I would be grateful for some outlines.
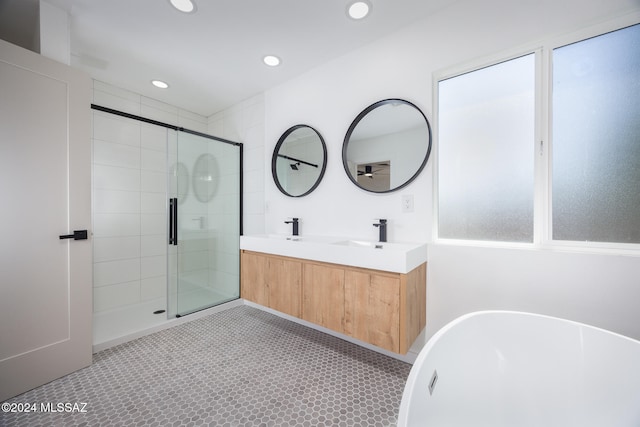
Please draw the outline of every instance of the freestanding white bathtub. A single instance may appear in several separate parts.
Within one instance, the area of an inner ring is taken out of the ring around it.
[[[579,323],[546,316],[516,312],[489,311],[468,314],[449,323],[432,337],[417,357],[406,384],[400,408],[398,426],[422,426],[435,427],[468,426],[514,427],[527,426],[545,427],[556,426],[640,427],[640,342],[620,335]]]

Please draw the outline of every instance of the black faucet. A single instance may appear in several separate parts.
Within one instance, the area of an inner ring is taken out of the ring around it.
[[[387,242],[387,220],[385,219],[379,219],[379,223],[372,224],[374,226],[379,228],[379,242]]]
[[[290,221],[285,221],[285,224],[292,224],[293,230],[292,236],[298,236],[299,234],[299,224],[298,222],[299,218],[292,218],[292,220]]]

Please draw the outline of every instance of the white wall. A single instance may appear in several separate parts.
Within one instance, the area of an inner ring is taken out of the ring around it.
[[[432,241],[433,208],[432,159],[416,181],[400,191],[385,195],[368,193],[355,187],[346,176],[342,166],[341,149],[344,136],[351,122],[360,111],[375,101],[391,97],[407,99],[421,108],[429,120],[433,121],[432,76],[436,71],[553,36],[568,33],[627,13],[640,11],[638,0],[572,0],[558,1],[461,0],[446,10],[390,36],[315,69],[265,93],[264,157],[264,231],[271,233],[290,233],[283,220],[294,215],[302,219],[301,234],[342,235],[371,239],[377,237],[372,218],[389,218],[389,240],[394,241]],[[640,315],[636,305],[640,298],[640,257],[577,253],[564,253],[548,250],[497,249],[434,244],[430,246],[427,301],[427,338],[449,321],[466,312],[484,309],[505,309],[524,310],[573,319],[609,329],[640,339]],[[328,163],[324,180],[313,193],[303,198],[290,198],[281,194],[273,182],[269,168],[272,151],[280,135],[291,126],[300,123],[311,125],[321,133],[327,143]],[[401,197],[404,193],[414,195],[415,212],[401,213]]]
[[[270,156],[267,164],[264,163],[265,153],[264,143],[265,139],[265,132],[264,95],[259,95],[242,102],[235,106],[209,117],[208,124],[208,133],[215,136],[237,142],[243,143],[243,218],[244,234],[262,234],[265,230],[264,207],[264,185],[266,174],[270,177]]]
[[[40,20],[40,25],[39,29],[40,37],[40,54],[68,65],[70,65],[71,56],[70,47],[70,31],[69,16],[68,12],[45,1],[40,0],[39,4]]]

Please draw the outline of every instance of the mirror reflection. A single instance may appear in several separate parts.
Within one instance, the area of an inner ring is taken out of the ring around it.
[[[203,202],[208,202],[212,200],[216,192],[219,180],[218,177],[219,175],[217,159],[212,154],[206,153],[199,156],[194,164],[193,177],[193,188],[194,194],[198,201]]]
[[[408,185],[419,174],[426,164],[431,150],[431,129],[426,117],[418,107],[407,101],[399,99],[387,99],[372,104],[358,115],[349,128],[345,137],[342,156],[344,168],[352,182],[364,190],[379,193],[394,191]]]
[[[275,147],[272,159],[272,172],[275,183],[281,192],[292,197],[299,197],[307,195],[317,187],[325,173],[327,155],[325,142],[319,133],[312,127],[305,125],[296,125],[284,132]]]

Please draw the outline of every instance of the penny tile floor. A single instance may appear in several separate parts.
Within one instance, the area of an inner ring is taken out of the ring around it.
[[[0,426],[230,426],[395,426],[402,393],[411,365],[249,306],[240,306],[202,318],[96,353],[91,366],[11,399],[7,403],[79,404],[68,407],[77,412],[0,413]]]

